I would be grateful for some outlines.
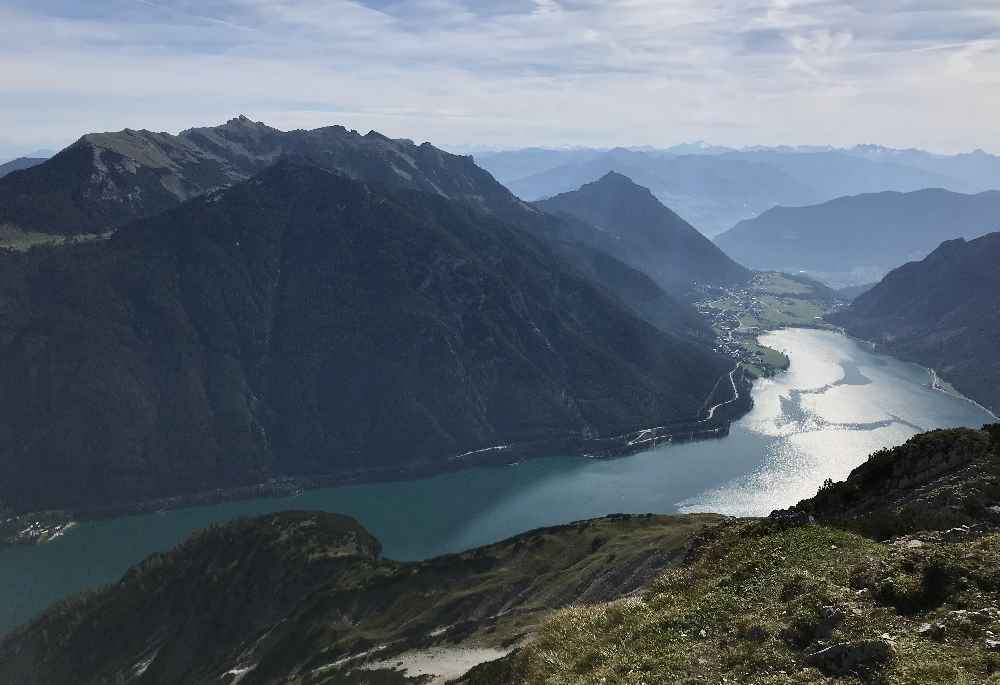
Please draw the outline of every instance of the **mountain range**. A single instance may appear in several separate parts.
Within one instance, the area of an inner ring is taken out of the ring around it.
[[[102,237],[129,221],[158,214],[184,201],[244,180],[284,157],[299,159],[359,180],[373,181],[390,187],[425,191],[466,204],[482,212],[509,221],[546,240],[586,276],[621,299],[631,309],[663,329],[705,337],[713,334],[692,307],[668,298],[645,274],[630,269],[581,242],[581,235],[594,231],[576,221],[569,225],[517,199],[470,158],[448,154],[427,143],[417,145],[407,139],[393,140],[374,132],[363,135],[338,126],[285,132],[240,116],[220,126],[187,130],[177,135],[139,130],[88,134],[44,163],[0,180],[0,225],[5,228],[0,247],[51,242],[45,235]]]
[[[940,155],[918,150],[899,150],[869,145],[843,149],[824,147],[758,147],[739,149],[693,144],[661,150],[646,148],[511,151],[477,156],[477,161],[522,198],[535,200],[572,190],[615,170],[650,188],[658,198],[707,235],[714,236],[777,205],[796,206],[820,203],[842,196],[887,191],[909,192],[926,188],[940,188],[971,194],[1000,188],[1000,158],[981,151],[957,155]]]
[[[305,161],[284,159],[231,188],[202,195],[165,212],[125,225],[107,240],[0,255],[0,347],[0,499],[14,510],[101,506],[249,483],[284,474],[359,475],[454,467],[456,455],[497,446],[540,443],[551,449],[583,450],[588,440],[697,417],[732,363],[685,334],[668,333],[649,324],[560,255],[549,242],[470,203],[430,192],[355,180]],[[609,256],[618,274],[633,273]]]
[[[923,258],[944,240],[957,237],[974,238],[1000,228],[1000,190],[967,195],[935,188],[908,193],[885,192],[839,198],[823,204],[804,207],[776,207],[753,219],[742,222],[716,238],[716,243],[735,259],[753,268],[809,272],[835,286],[857,285],[877,281],[891,269],[910,261]]]
[[[429,192],[468,202],[484,211],[504,215],[519,202],[469,158],[447,154],[427,143],[419,146],[408,140],[392,140],[372,131],[365,136],[336,125],[310,131],[281,131],[240,115],[221,126],[190,129],[176,135],[140,130],[88,134],[44,163],[0,180],[0,222],[29,231],[60,234],[103,233],[134,219],[156,214],[207,192],[223,188],[253,176],[283,156],[293,156],[351,177]]]
[[[1000,307],[1000,233],[992,233],[974,240],[954,239],[943,243],[923,260],[906,264],[892,271],[875,287],[857,297],[849,307],[827,317],[855,336],[872,341],[893,354],[932,368],[962,393],[980,402],[996,414],[1000,408]]]

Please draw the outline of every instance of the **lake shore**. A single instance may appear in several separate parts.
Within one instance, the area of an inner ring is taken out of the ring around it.
[[[705,404],[705,417],[684,421],[677,421],[609,437],[588,439],[573,437],[483,448],[454,456],[443,462],[428,462],[397,468],[319,475],[277,477],[261,483],[236,486],[99,508],[69,511],[49,511],[7,515],[0,519],[0,546],[44,544],[55,539],[80,522],[162,512],[244,500],[291,497],[310,490],[362,484],[415,480],[472,467],[500,467],[555,454],[600,459],[624,457],[662,445],[728,437],[731,424],[750,411],[753,403],[751,393],[753,378],[738,365],[728,375],[723,377]],[[724,400],[731,384],[732,396]]]

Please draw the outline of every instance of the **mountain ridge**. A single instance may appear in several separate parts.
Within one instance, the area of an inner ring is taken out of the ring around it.
[[[987,191],[971,195],[932,188],[906,193],[890,191],[842,197],[820,204],[801,207],[776,207],[755,218],[742,222],[716,238],[716,243],[737,259],[755,268],[810,271],[822,279],[850,278],[851,273],[861,281],[842,285],[857,285],[879,279],[891,269],[914,259],[923,258],[943,240],[957,236],[974,238],[1000,227],[1000,191]]]

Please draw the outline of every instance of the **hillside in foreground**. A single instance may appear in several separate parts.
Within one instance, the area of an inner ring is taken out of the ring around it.
[[[731,519],[715,516],[617,516],[535,531],[490,546],[423,562],[403,564],[380,559],[378,543],[352,520],[332,514],[288,513],[240,521],[203,532],[169,553],[152,556],[111,587],[60,604],[0,643],[0,681],[7,683],[294,683],[305,684],[454,682],[475,685],[523,683],[873,683],[888,684],[1000,684],[1000,425],[979,430],[955,429],[921,434],[900,447],[874,454],[841,484],[826,484],[815,497],[765,519]]]

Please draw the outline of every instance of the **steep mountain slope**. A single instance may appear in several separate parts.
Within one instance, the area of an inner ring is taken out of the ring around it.
[[[26,172],[0,180],[0,224],[10,223],[24,230],[62,234],[103,233],[135,218],[154,215],[193,197],[246,180],[282,156],[295,156],[356,179],[429,192],[466,201],[480,209],[503,214],[518,202],[468,157],[453,156],[426,143],[419,146],[408,140],[391,140],[373,131],[364,136],[339,126],[283,132],[242,116],[217,127],[189,129],[177,135],[127,129],[121,132],[88,134],[46,162]]]
[[[796,204],[817,201],[812,190],[784,172],[772,166],[738,159],[729,160],[713,155],[663,155],[615,148],[600,157],[580,162],[573,162],[506,184],[515,194],[527,200],[537,200],[573,190],[615,171],[650,189],[658,199],[710,236],[725,230],[741,219],[753,216],[778,204]]]
[[[680,217],[659,202],[649,190],[634,183],[624,175],[611,171],[599,180],[585,185],[578,190],[562,194],[536,204],[545,211],[556,214],[569,214],[600,230],[582,238],[627,263],[649,274],[669,292],[684,293],[695,283],[730,285],[748,282],[751,273],[730,259],[716,246]]]
[[[6,176],[12,172],[30,168],[38,165],[46,161],[46,158],[19,157],[8,162],[0,164],[0,178]]]
[[[921,259],[944,240],[955,237],[974,238],[1000,227],[1000,190],[974,195],[965,195],[939,189],[929,189],[910,193],[887,192],[839,198],[823,204],[805,207],[777,207],[754,219],[742,222],[716,239],[716,243],[735,259],[754,268],[788,270],[806,270],[820,274],[858,274],[859,284],[881,278],[888,270],[913,259]]]
[[[0,499],[15,510],[106,505],[262,480],[274,474],[372,474],[418,468],[445,468],[456,454],[498,445],[538,443],[557,450],[586,450],[587,440],[697,416],[721,376],[729,371],[729,360],[643,322],[556,257],[545,244],[518,229],[435,194],[380,189],[307,165],[283,161],[254,179],[119,230],[109,241],[2,256],[0,278]]]
[[[621,516],[535,531],[487,547],[419,563],[399,563],[379,558],[378,543],[353,520],[332,514],[290,512],[237,522],[201,533],[167,554],[154,556],[132,570],[114,587],[54,607],[36,622],[0,643],[0,681],[7,683],[234,683],[306,682],[311,683],[412,683],[380,666],[434,647],[440,665],[442,653],[468,651],[483,660],[503,655],[552,610],[572,603],[590,604],[620,597],[643,586],[665,567],[681,560],[688,538],[721,519],[710,514],[681,517]],[[359,670],[368,655],[369,670]]]
[[[970,241],[959,239],[945,242],[922,261],[907,264],[889,273],[878,285],[856,298],[850,307],[829,317],[855,336],[875,341],[894,354],[934,368],[960,391],[996,412],[1000,410],[1000,310],[1000,233],[993,233]]]
[[[616,516],[533,531],[487,547],[417,563],[402,564],[378,558],[378,543],[354,521],[332,514],[291,512],[246,520],[200,533],[169,553],[156,555],[129,571],[118,584],[58,605],[0,642],[0,680],[18,685],[59,682],[300,684],[422,683],[421,672],[468,685],[727,682],[750,683],[870,683],[938,685],[997,684],[1000,613],[996,599],[1000,547],[1000,424],[979,430],[959,429],[920,434],[901,447],[874,454],[843,483],[826,485],[814,498],[763,520],[712,516]],[[906,535],[885,543],[862,536],[876,520]]]

